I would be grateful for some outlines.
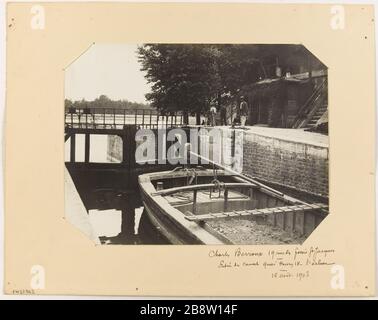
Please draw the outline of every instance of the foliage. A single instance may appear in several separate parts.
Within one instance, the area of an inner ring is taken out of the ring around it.
[[[139,47],[139,60],[142,65],[142,70],[146,72],[146,77],[148,82],[152,83],[152,92],[146,95],[147,100],[150,101],[152,106],[164,112],[169,112],[179,110],[198,112],[202,112],[207,109],[212,99],[216,94],[220,85],[220,80],[216,61],[213,57],[218,53],[210,46],[204,45],[152,44],[149,44]]]
[[[102,95],[92,101],[88,101],[84,99],[77,101],[72,101],[68,99],[65,99],[65,110],[71,107],[76,108],[98,108],[119,109],[127,109],[131,110],[142,109],[151,109],[150,105],[141,103],[131,102],[127,100],[112,100],[105,95]]]
[[[188,45],[176,44],[146,44],[138,48],[139,60],[142,65],[142,70],[146,72],[146,78],[152,85],[152,92],[146,95],[147,100],[155,107],[164,112],[180,110],[198,113],[204,113],[209,110],[210,104],[214,103],[219,107],[235,97],[244,85],[254,83],[262,79],[275,76],[277,60],[277,55],[280,50],[285,54],[288,49],[282,46],[218,44],[192,44]]]

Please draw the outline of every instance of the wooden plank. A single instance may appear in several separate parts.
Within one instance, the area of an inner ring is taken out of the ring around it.
[[[258,197],[260,197],[259,202],[258,208],[264,208],[268,207],[268,201],[270,197],[271,196],[269,196],[264,193],[260,193]]]
[[[313,206],[297,205],[293,206],[289,206],[273,208],[256,209],[250,210],[245,210],[226,212],[212,213],[200,215],[190,216],[192,217],[185,217],[189,220],[194,221],[202,221],[215,219],[219,219],[229,217],[247,216],[260,215],[269,215],[273,214],[277,216],[277,225],[285,230],[287,223],[292,232],[295,228],[293,216],[294,213],[303,213],[304,211],[313,210]],[[318,209],[326,207],[325,205],[317,204]],[[290,216],[290,220],[285,220],[286,215]],[[315,224],[315,219],[313,219],[313,220]],[[301,232],[303,230],[298,230]],[[300,222],[298,219],[298,223]]]
[[[284,215],[285,223],[285,230],[291,233],[293,232],[294,228],[294,217],[295,213],[293,212],[288,212]]]
[[[295,232],[302,236],[304,233],[304,214],[305,214],[303,210],[296,212],[296,217],[294,227]]]
[[[304,231],[305,235],[307,236],[311,234],[315,228],[315,215],[311,212],[305,212],[305,216]]]
[[[274,214],[269,214],[267,218],[268,223],[274,226],[276,225],[276,215]],[[268,200],[268,204],[267,204],[269,208],[274,208],[277,204],[277,199],[272,197],[271,196]]]
[[[212,188],[214,188],[214,184],[200,184],[199,185],[181,186],[162,190],[151,194],[153,196],[161,195],[162,196],[168,195],[176,193],[181,192],[196,190],[204,190]],[[257,186],[253,184],[249,183],[225,183],[221,185],[226,188],[257,188]]]
[[[277,213],[276,216],[276,226],[277,226],[282,229],[283,229],[285,228],[285,224],[284,215],[281,211],[281,213]]]

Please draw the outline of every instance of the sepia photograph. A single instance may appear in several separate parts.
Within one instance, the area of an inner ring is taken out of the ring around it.
[[[97,244],[112,245],[153,244],[220,244],[261,245],[302,244],[328,215],[328,95],[327,66],[302,44],[102,44],[94,43],[65,69],[64,133],[65,137],[65,218]]]
[[[375,6],[366,4],[264,3],[199,2],[204,3],[74,1],[35,3],[31,1],[5,4],[4,107],[4,292],[11,297],[28,296],[43,297],[56,296],[103,299],[138,298],[137,309],[126,313],[137,317],[193,315],[233,316],[243,308],[250,315],[250,307],[227,301],[248,298],[370,297],[376,295],[376,47]],[[163,298],[179,299],[177,306],[159,303]],[[205,300],[201,303],[180,301],[184,298]]]

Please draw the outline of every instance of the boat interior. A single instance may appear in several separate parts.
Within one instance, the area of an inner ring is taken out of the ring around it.
[[[195,222],[213,232],[213,229],[224,229],[231,225],[233,230],[240,230],[240,220],[234,218],[240,218],[248,222],[247,234],[252,234],[258,223],[280,229],[284,232],[292,235],[296,234],[300,237],[309,235],[323,219],[326,213],[327,206],[319,203],[309,204],[288,196],[253,179],[237,174],[230,174],[224,170],[197,168],[178,168],[170,172],[165,172],[160,175],[151,176],[151,181],[156,191],[154,195],[160,195],[174,208],[182,212],[187,220]],[[272,232],[264,230],[266,234],[265,238],[269,238]],[[229,239],[231,234],[223,234]]]
[[[278,198],[279,192],[276,197],[270,192],[265,192],[257,185],[238,176],[226,173],[222,170],[197,170],[189,169],[187,170],[178,170],[167,177],[156,179],[151,181],[157,191],[165,190],[169,192],[160,192],[169,204],[185,214],[195,214],[226,212],[230,211],[249,210],[271,207],[278,207],[283,206],[289,202]]]

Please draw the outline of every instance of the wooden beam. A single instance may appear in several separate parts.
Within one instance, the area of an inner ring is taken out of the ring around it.
[[[185,216],[186,219],[192,221],[202,221],[218,219],[234,217],[264,215],[277,214],[279,213],[283,215],[290,213],[300,212],[317,209],[324,209],[329,207],[323,204],[314,204],[310,205],[306,204],[301,204],[297,205],[280,207],[248,210],[214,213],[199,215],[195,215]]]
[[[156,195],[164,196],[174,194],[180,192],[190,191],[197,190],[207,190],[211,188],[214,188],[214,184],[209,183],[211,184],[202,184],[185,186],[177,187],[161,190],[151,194],[153,196],[158,196]],[[254,184],[250,183],[225,183],[221,185],[226,189],[235,188],[257,188],[259,187]]]
[[[70,138],[70,162],[75,162],[75,158],[76,142],[76,135],[74,134],[72,134]]]
[[[88,163],[89,163],[90,155],[90,135],[91,134],[87,133],[85,135],[85,162]]]

